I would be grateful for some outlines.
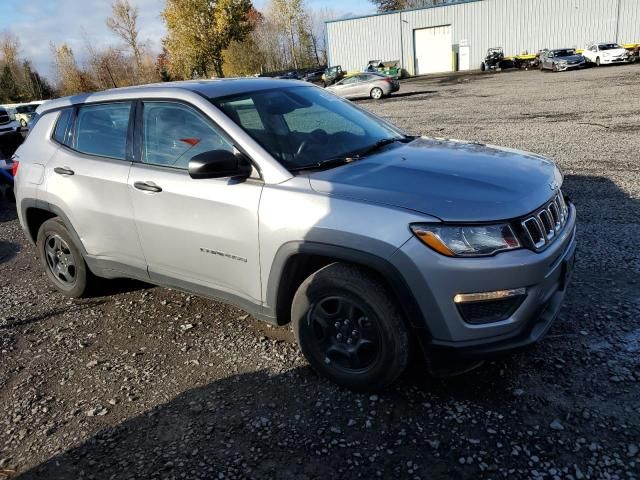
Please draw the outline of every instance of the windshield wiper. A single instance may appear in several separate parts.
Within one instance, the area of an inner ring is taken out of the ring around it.
[[[335,157],[323,160],[318,162],[297,167],[289,168],[290,171],[297,171],[304,170],[328,168],[354,162],[361,159],[367,155],[376,151],[389,144],[399,142],[405,143],[417,138],[412,136],[405,136],[397,138],[388,138],[379,140],[369,146]]]

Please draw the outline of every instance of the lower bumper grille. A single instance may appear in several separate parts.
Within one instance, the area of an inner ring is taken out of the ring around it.
[[[526,295],[525,294],[505,299],[485,301],[469,302],[461,303],[457,304],[458,309],[464,321],[470,324],[482,324],[500,321],[509,318],[517,309],[522,303]]]

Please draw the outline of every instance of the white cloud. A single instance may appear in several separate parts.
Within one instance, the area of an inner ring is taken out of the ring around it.
[[[20,38],[23,56],[32,60],[38,71],[48,77],[53,76],[53,64],[50,44],[68,43],[74,51],[79,62],[84,61],[87,39],[96,47],[119,44],[119,39],[105,26],[105,21],[111,12],[111,2],[106,0],[32,0],[28,2],[16,3],[16,12],[19,19],[10,25],[9,29]],[[161,39],[165,34],[164,24],[160,16],[165,0],[134,0],[140,11],[138,22],[141,41],[146,42],[148,48],[155,53],[159,52],[161,47]]]

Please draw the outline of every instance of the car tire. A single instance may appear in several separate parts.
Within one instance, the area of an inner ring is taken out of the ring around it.
[[[62,220],[56,217],[44,222],[38,232],[36,244],[42,265],[49,280],[60,292],[66,296],[73,298],[81,297],[89,291],[89,285],[92,281],[93,277],[86,264],[81,252],[75,243],[66,226]]]
[[[485,62],[482,62],[480,68],[482,72],[485,72],[487,69]]]
[[[596,57],[595,63],[596,67],[600,67],[601,63],[600,61],[600,57]]]
[[[404,371],[409,361],[409,335],[398,305],[382,282],[373,275],[358,267],[342,263],[333,263],[319,270],[307,278],[299,287],[292,302],[292,322],[297,342],[312,368],[335,383],[355,391],[379,391],[393,384]]]
[[[378,87],[374,87],[370,92],[370,94],[371,98],[375,100],[379,100],[383,98],[384,97],[384,93],[381,88]]]
[[[553,62],[552,67],[551,71],[554,73],[557,73],[558,71],[557,65],[554,63]]]

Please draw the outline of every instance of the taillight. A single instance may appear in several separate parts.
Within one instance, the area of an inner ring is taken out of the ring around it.
[[[12,166],[12,174],[15,178],[16,176],[18,171],[19,165],[19,161],[15,160],[14,159]]]

